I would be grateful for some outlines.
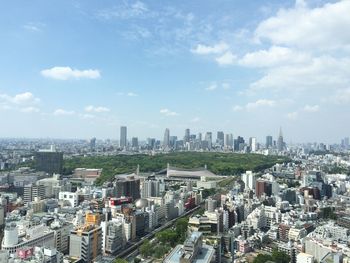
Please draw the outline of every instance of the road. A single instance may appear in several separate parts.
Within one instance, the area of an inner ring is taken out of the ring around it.
[[[176,218],[169,221],[163,225],[157,228],[151,232],[146,235],[142,237],[142,239],[129,247],[123,250],[121,253],[117,254],[115,258],[126,258],[130,256],[130,254],[134,253],[134,251],[138,249],[146,239],[152,239],[155,235],[157,233],[163,230],[168,228],[174,224],[179,218],[182,218],[196,211],[201,208],[201,205],[199,205],[194,208],[188,211]]]

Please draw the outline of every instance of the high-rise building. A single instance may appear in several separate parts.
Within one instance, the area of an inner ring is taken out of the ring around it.
[[[246,173],[242,174],[242,181],[243,181],[245,185],[245,189],[248,189],[253,190],[255,187],[256,178],[252,171],[246,171]]]
[[[148,179],[144,181],[142,185],[141,197],[143,198],[154,197],[158,197],[160,194],[160,183],[158,180],[152,179]]]
[[[115,197],[119,197],[124,196],[133,198],[133,200],[136,200],[140,198],[140,179],[138,176],[134,175],[120,175],[116,177],[115,183],[116,193]]]
[[[279,134],[277,142],[277,148],[279,152],[282,152],[284,149],[284,143],[282,131],[282,128],[280,128]]]
[[[250,137],[249,140],[249,145],[252,152],[256,152],[257,150],[257,145],[256,138],[254,137]]]
[[[132,148],[138,148],[139,144],[138,146],[138,137],[133,137],[132,140]]]
[[[217,200],[213,199],[210,196],[209,198],[205,200],[205,210],[209,212],[214,212],[217,207]]]
[[[269,135],[267,136],[266,137],[266,148],[272,148],[273,146],[273,137]]]
[[[237,139],[234,140],[234,151],[239,151],[243,150],[245,143],[245,141],[243,137],[239,136],[238,135]]]
[[[169,147],[170,145],[170,130],[167,128],[166,127],[164,134],[163,147],[166,148],[164,147]]]
[[[185,131],[184,142],[186,143],[190,141],[190,129],[186,129]]]
[[[69,242],[70,242],[69,251],[69,256],[73,257],[80,258],[86,263],[91,263],[98,257],[102,255],[102,227],[94,225],[86,225],[71,231]]]
[[[222,148],[224,145],[224,133],[225,132],[219,131],[217,133],[217,138],[216,143],[220,145]]]
[[[63,152],[60,152],[56,151],[55,146],[50,146],[52,147],[48,150],[39,150],[35,155],[35,160],[36,170],[46,172],[50,174],[60,174],[62,173],[63,163]]]
[[[96,145],[96,138],[94,137],[90,139],[90,149],[93,150],[95,149]]]
[[[126,148],[127,146],[127,127],[125,126],[121,126],[120,129],[120,148]]]
[[[212,147],[212,132],[206,132],[205,136],[205,140],[207,143],[208,150],[209,149],[213,148]]]
[[[271,196],[272,192],[272,183],[270,181],[262,180],[260,180],[260,179],[256,181],[256,185],[255,190],[256,196],[259,197],[263,194],[265,194],[267,196]]]
[[[233,146],[233,134],[226,134],[225,137],[225,147],[230,148]]]
[[[24,203],[28,203],[32,201],[37,197],[41,199],[45,199],[45,185],[29,184],[31,185],[28,185],[24,186],[24,190],[23,199]]]

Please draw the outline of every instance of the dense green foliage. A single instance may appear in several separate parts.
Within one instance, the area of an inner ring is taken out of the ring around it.
[[[254,259],[253,263],[264,263],[268,261],[270,261],[278,263],[289,263],[291,259],[290,256],[283,252],[281,252],[276,249],[274,249],[271,255],[264,254],[260,254]]]
[[[260,171],[270,167],[276,163],[286,162],[285,158],[277,156],[267,156],[255,154],[221,153],[209,152],[177,152],[177,153],[150,155],[124,155],[106,156],[84,157],[75,157],[64,160],[64,174],[70,174],[74,169],[79,167],[92,168],[103,168],[102,174],[97,183],[101,183],[111,179],[116,174],[134,172],[139,164],[141,172],[155,172],[166,168],[168,163],[172,166],[183,168],[197,168],[207,166],[209,170],[219,175],[232,175],[241,173],[247,170]]]
[[[114,260],[113,263],[128,263],[128,261],[123,259],[118,258]]]
[[[324,207],[326,208],[321,208],[321,212],[322,212],[321,214],[322,218],[327,219],[331,219],[335,220],[337,219],[337,215],[334,212],[334,208],[330,207]]]
[[[174,229],[166,229],[156,234],[157,244],[152,244],[149,240],[145,240],[140,247],[140,252],[142,256],[146,258],[152,256],[155,258],[162,258],[171,248],[178,244],[183,243],[186,238],[187,227],[188,223],[188,218],[184,217],[186,218],[181,218],[176,221]]]

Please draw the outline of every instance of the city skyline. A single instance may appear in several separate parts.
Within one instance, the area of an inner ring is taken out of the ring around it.
[[[119,138],[117,130],[123,125],[128,126],[131,136],[163,138],[166,127],[179,136],[188,127],[197,132],[221,130],[246,137],[256,137],[263,142],[266,135],[277,136],[276,130],[282,125],[287,142],[317,142],[333,143],[349,136],[350,124],[346,121],[349,105],[350,33],[337,29],[350,27],[350,1],[266,1],[252,2],[219,0],[204,2],[165,1],[160,3],[141,1],[133,1],[93,3],[84,1],[56,2],[53,6],[39,0],[32,3],[5,2],[0,12],[0,28],[3,40],[0,44],[1,69],[0,76],[0,117],[6,121],[5,128],[0,130],[0,137],[33,138]],[[302,17],[311,27],[306,27],[297,22]],[[333,21],[326,25],[324,21]]]

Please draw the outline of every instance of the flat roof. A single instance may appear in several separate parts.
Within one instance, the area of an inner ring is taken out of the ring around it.
[[[209,263],[215,253],[214,247],[203,244],[201,251],[194,260],[193,263]],[[180,262],[180,257],[184,254],[183,245],[177,245],[166,258],[164,261],[166,263],[176,263]]]

